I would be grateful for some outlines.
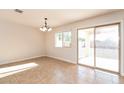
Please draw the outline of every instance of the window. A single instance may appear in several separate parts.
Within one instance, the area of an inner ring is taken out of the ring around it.
[[[62,32],[59,32],[55,34],[55,47],[62,47]]]
[[[63,47],[70,47],[71,45],[71,32],[63,32]]]
[[[70,47],[71,45],[71,32],[57,32],[55,35],[55,47]]]

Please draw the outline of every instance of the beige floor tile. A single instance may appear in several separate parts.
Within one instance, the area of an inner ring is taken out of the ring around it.
[[[21,62],[11,63],[12,64],[1,65],[0,68],[4,68],[9,67],[28,64],[33,63],[37,64],[39,65],[35,67],[25,68],[25,71],[24,68],[20,70],[21,69],[17,69],[17,71],[19,70],[20,72],[17,72],[13,74],[10,73],[12,73],[16,71],[12,71],[0,74],[0,76],[6,74],[8,75],[0,78],[0,83],[3,84],[107,84],[116,83],[114,84],[120,83],[124,83],[124,77],[122,77],[118,75],[110,73],[97,70],[82,66],[68,63],[58,60],[46,57],[42,58],[37,58]],[[10,75],[7,74],[9,73],[11,74]]]

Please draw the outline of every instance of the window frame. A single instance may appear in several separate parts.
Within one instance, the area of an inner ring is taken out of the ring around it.
[[[121,61],[121,40],[122,42],[121,37],[121,28],[122,22],[120,21],[116,21],[118,22],[112,22],[104,24],[100,24],[92,26],[82,27],[77,28],[77,39],[78,41],[78,30],[91,28],[104,27],[105,26],[114,25],[118,24],[119,26],[119,31],[118,29],[119,33],[119,54],[118,52],[119,56],[119,72],[116,72],[104,69],[96,68],[104,71],[112,72],[111,73],[121,74],[121,68],[122,70],[121,64],[122,66]],[[77,49],[77,64],[81,65],[79,63],[78,57],[79,55],[78,56],[79,50]],[[95,68],[97,67],[93,67],[89,66],[87,67]],[[77,41],[77,45],[77,46],[78,47],[78,43]]]

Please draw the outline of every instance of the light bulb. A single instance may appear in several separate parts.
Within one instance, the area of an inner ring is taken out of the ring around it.
[[[41,32],[43,29],[41,26],[40,28]]]
[[[52,28],[48,28],[48,32],[52,30]]]
[[[48,29],[45,27],[43,27],[43,31],[46,31]]]
[[[48,29],[45,27],[41,27],[40,30],[44,32]]]

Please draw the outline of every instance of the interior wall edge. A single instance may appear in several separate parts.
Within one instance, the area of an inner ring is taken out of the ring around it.
[[[46,55],[46,57],[48,57],[60,60],[66,62],[74,64],[76,64],[76,63],[70,60],[58,57],[57,57]]]

